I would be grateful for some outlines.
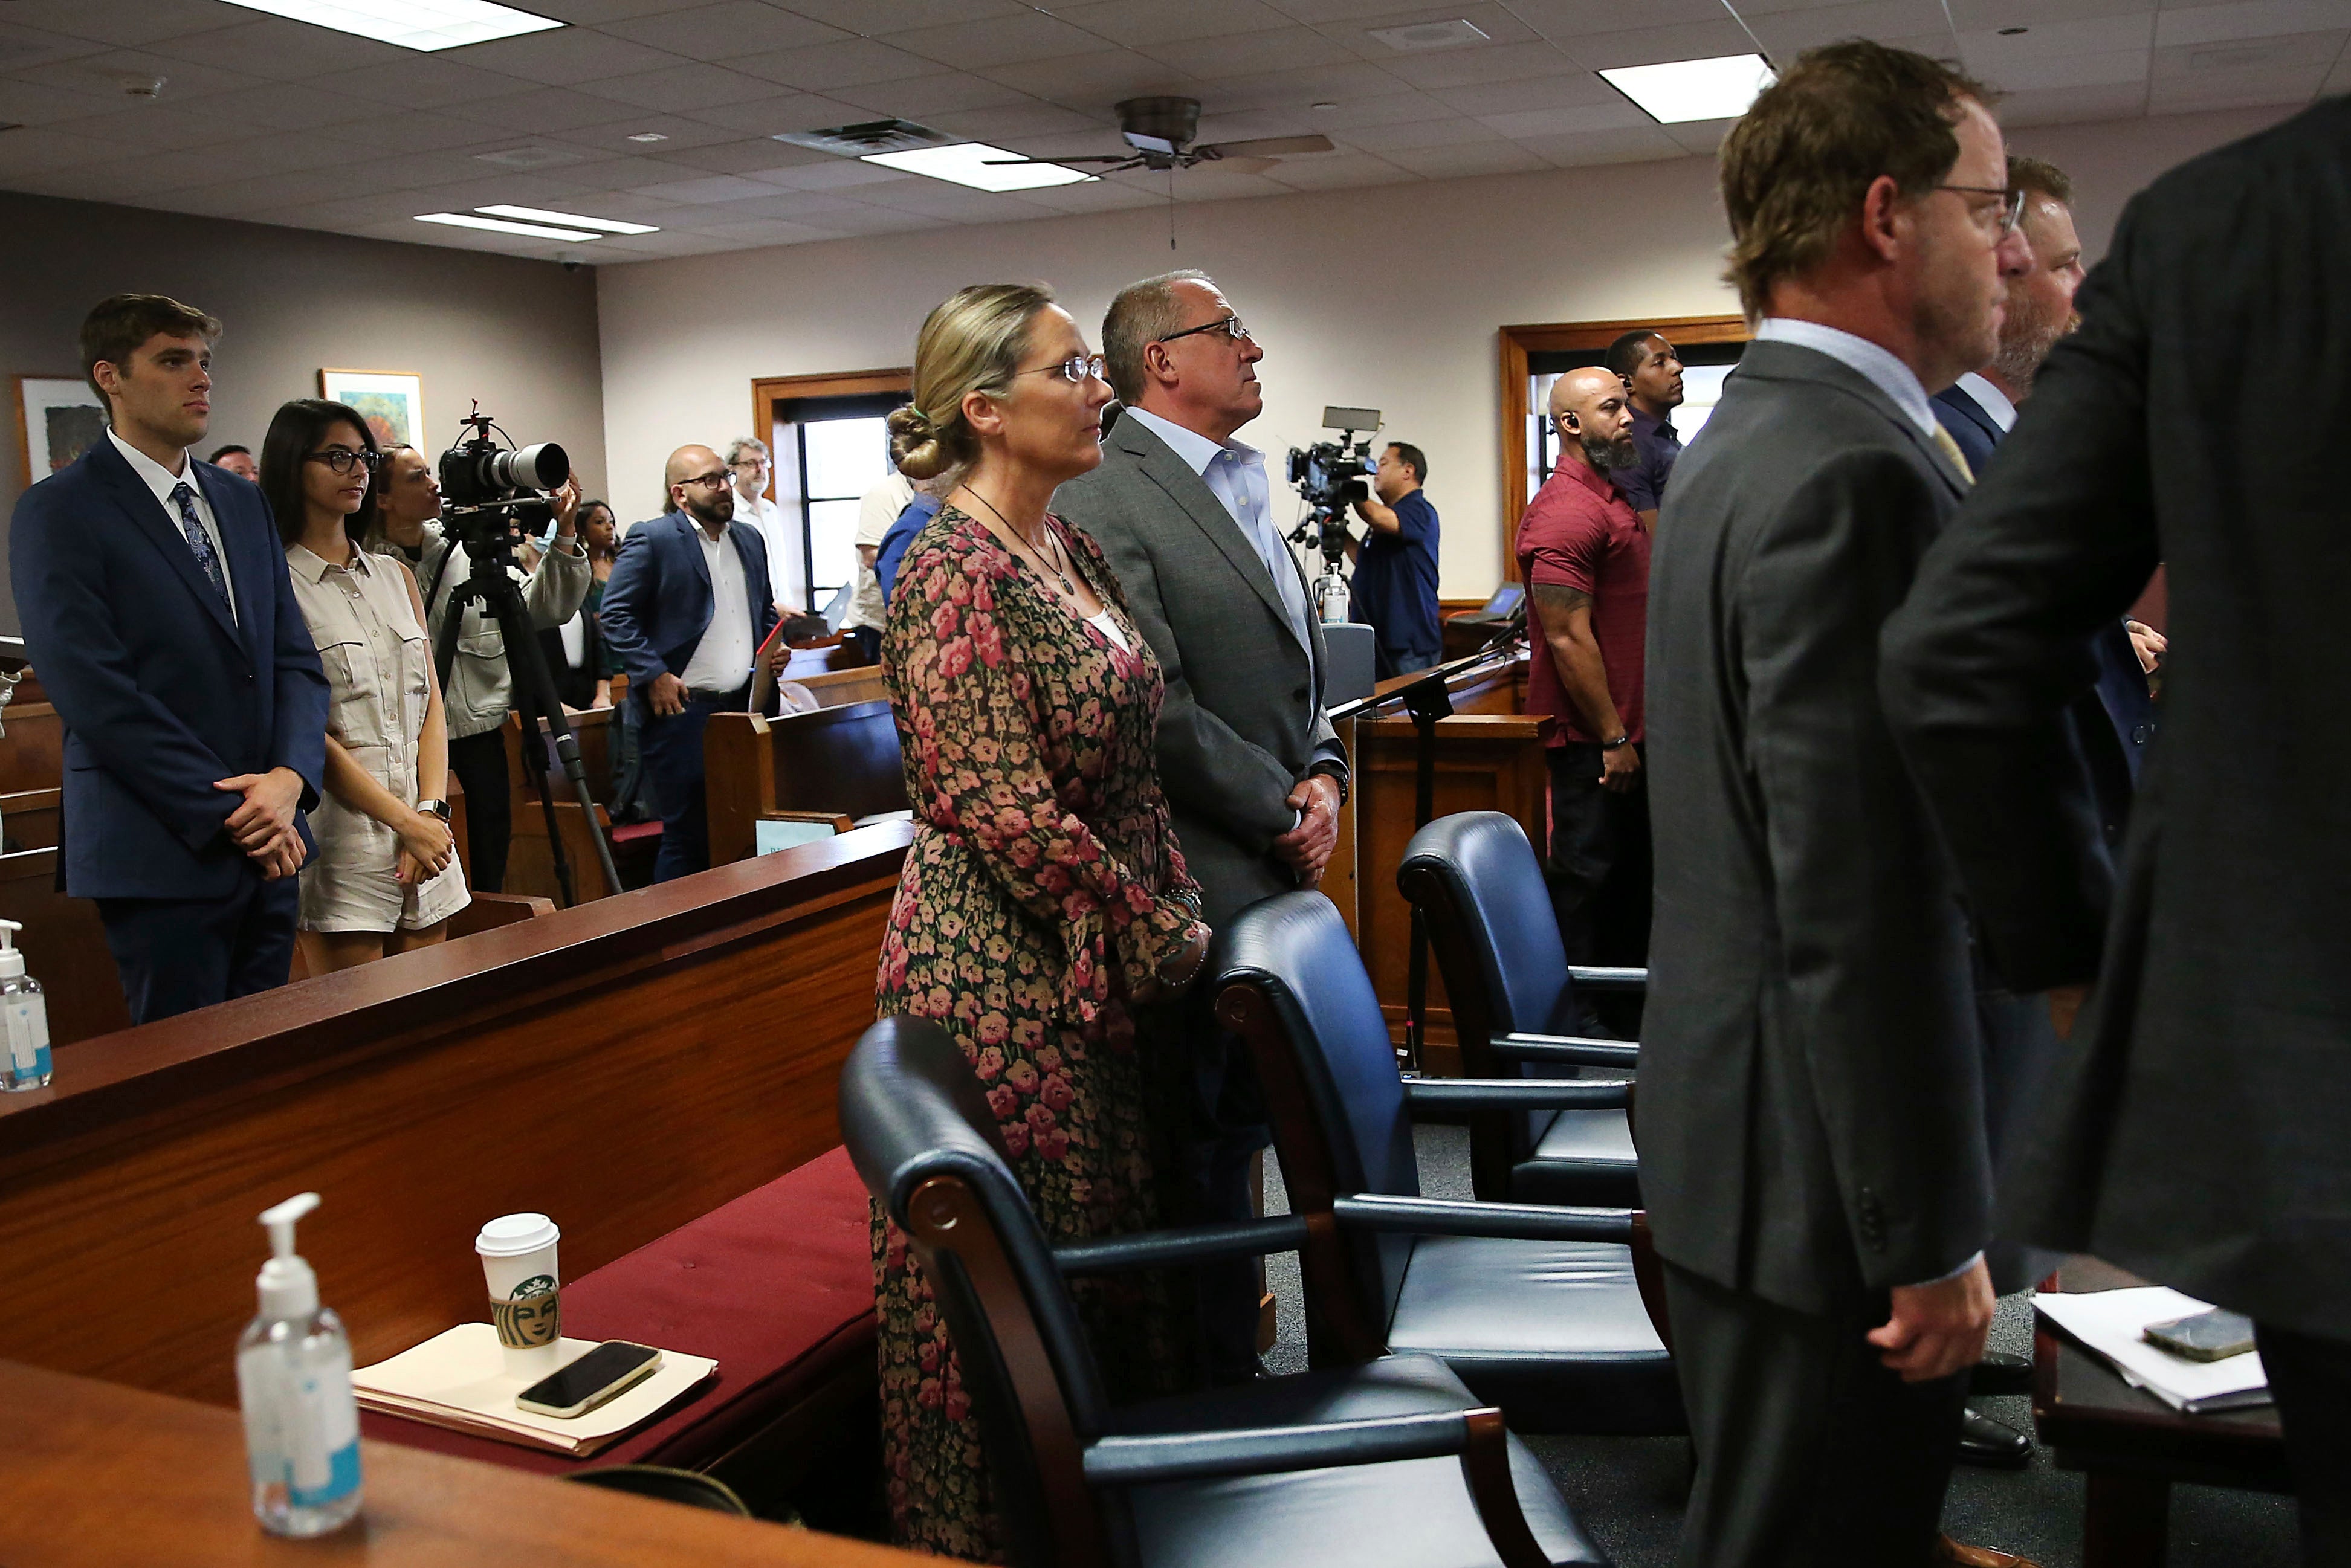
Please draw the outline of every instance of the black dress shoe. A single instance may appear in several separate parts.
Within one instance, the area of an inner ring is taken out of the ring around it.
[[[2032,1364],[2030,1358],[2008,1353],[1988,1352],[1971,1370],[1970,1392],[1978,1397],[2030,1395],[2032,1384]]]
[[[1959,1456],[1959,1461],[1990,1468],[2022,1469],[2029,1464],[2032,1448],[2029,1437],[1970,1407],[1964,1411]]]

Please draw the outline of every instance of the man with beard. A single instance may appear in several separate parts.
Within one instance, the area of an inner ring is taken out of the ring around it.
[[[1682,450],[1682,442],[1671,421],[1672,411],[1685,402],[1684,368],[1673,346],[1661,333],[1636,328],[1619,337],[1607,351],[1606,367],[1622,378],[1628,392],[1633,420],[1631,434],[1636,452],[1636,461],[1614,472],[1614,477],[1646,528],[1653,529],[1671,471]]]
[[[2013,425],[2043,361],[2073,324],[2073,298],[2084,277],[2082,249],[2070,212],[2071,180],[2051,162],[2018,154],[2008,159],[2007,183],[2025,197],[2020,228],[2032,251],[2032,265],[2006,279],[2005,318],[1993,362],[1980,371],[1970,371],[1932,399],[1939,422],[1958,444],[1979,478],[2001,439]]]
[[[600,618],[606,643],[624,668],[642,735],[642,754],[664,827],[653,879],[662,882],[708,868],[703,734],[711,712],[747,710],[753,659],[778,619],[768,588],[768,566],[764,542],[756,529],[731,527],[736,504],[728,468],[711,447],[687,444],[670,455],[664,479],[673,512],[633,527],[624,538],[601,601]],[[789,658],[789,647],[779,639],[769,658],[776,668]]]
[[[1636,965],[1646,961],[1650,908],[1649,824],[1642,763],[1645,640],[1651,537],[1615,477],[1639,464],[1630,397],[1620,376],[1603,366],[1569,371],[1553,383],[1548,405],[1562,445],[1556,469],[1528,505],[1514,546],[1529,597],[1529,641],[1541,651],[1530,662],[1529,710],[1557,719],[1547,739],[1552,818],[1547,873],[1569,963]]]

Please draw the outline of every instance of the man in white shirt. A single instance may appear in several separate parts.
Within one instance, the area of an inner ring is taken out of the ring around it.
[[[894,469],[861,499],[858,529],[853,540],[859,566],[852,602],[840,628],[844,636],[860,649],[868,664],[878,662],[881,634],[886,626],[886,605],[875,568],[881,548],[888,530],[915,495],[914,483]]]
[[[726,465],[733,481],[736,522],[750,525],[761,535],[769,564],[767,590],[778,613],[789,614],[799,611],[807,600],[801,549],[795,528],[790,528],[781,507],[766,494],[772,480],[772,456],[767,445],[752,436],[737,437],[728,447]]]
[[[601,603],[600,621],[607,644],[628,675],[644,765],[664,827],[653,877],[662,882],[708,867],[702,735],[711,712],[746,710],[756,653],[778,623],[777,611],[765,590],[769,580],[765,543],[757,530],[735,524],[735,497],[728,470],[711,447],[687,444],[671,455],[664,475],[672,512],[632,528],[625,537]],[[771,670],[789,659],[789,648],[779,637],[770,655]]]

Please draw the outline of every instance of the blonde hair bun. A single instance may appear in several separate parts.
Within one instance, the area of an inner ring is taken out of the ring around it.
[[[899,472],[910,480],[919,481],[935,477],[951,465],[951,460],[929,416],[911,403],[892,412],[886,421],[893,459]]]
[[[1000,394],[1010,388],[1036,316],[1053,302],[1052,291],[1040,284],[989,284],[962,288],[929,313],[917,336],[913,369],[912,402],[888,416],[900,473],[916,480],[959,473],[979,459],[979,440],[963,413],[964,400],[973,392]]]

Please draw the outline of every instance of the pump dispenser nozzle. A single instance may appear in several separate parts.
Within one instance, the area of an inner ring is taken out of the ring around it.
[[[24,928],[21,923],[0,918],[0,979],[20,977],[26,973],[26,963],[23,954],[14,946],[16,934]]]
[[[308,1262],[294,1252],[296,1222],[318,1207],[321,1199],[315,1191],[295,1197],[264,1212],[258,1218],[269,1234],[273,1256],[263,1265],[256,1281],[262,1318],[275,1320],[305,1317],[318,1311],[319,1298],[316,1276]]]

